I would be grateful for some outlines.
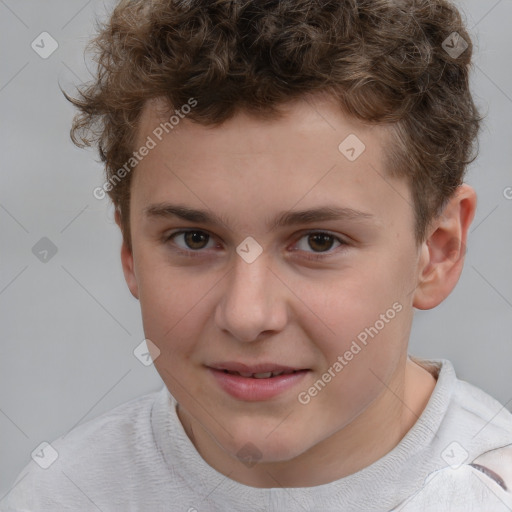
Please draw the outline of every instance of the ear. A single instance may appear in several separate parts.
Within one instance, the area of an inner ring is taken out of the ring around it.
[[[413,307],[424,310],[433,308],[438,305],[452,292],[460,277],[463,268],[468,231],[475,214],[477,198],[474,189],[468,185],[464,184],[459,186],[439,216],[432,222],[427,239],[422,243],[418,271],[418,284],[414,294]]]
[[[133,252],[129,248],[125,240],[120,212],[116,207],[115,214],[115,221],[123,234],[123,240],[121,250],[121,259],[124,276],[129,289],[133,296],[137,299],[139,299],[138,289],[138,285],[134,268],[134,263]]]

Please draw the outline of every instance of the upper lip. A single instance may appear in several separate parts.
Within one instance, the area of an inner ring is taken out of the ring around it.
[[[219,370],[227,370],[233,372],[252,373],[285,372],[289,372],[308,369],[299,366],[297,367],[293,367],[272,363],[268,363],[248,364],[237,362],[221,362],[208,365],[211,368]]]

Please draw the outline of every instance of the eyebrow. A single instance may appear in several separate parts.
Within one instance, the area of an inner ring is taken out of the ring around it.
[[[367,221],[375,219],[374,215],[369,213],[347,208],[326,205],[322,207],[304,210],[288,211],[280,212],[272,221],[269,225],[269,230],[274,230],[281,227],[285,227],[302,224],[310,224],[321,221],[338,220]],[[176,217],[186,221],[210,225],[218,227],[230,224],[220,217],[206,210],[194,209],[186,206],[167,203],[157,203],[149,206],[143,209],[143,214],[148,218],[169,218]]]

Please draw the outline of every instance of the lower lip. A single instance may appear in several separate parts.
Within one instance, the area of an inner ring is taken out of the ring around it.
[[[227,373],[221,370],[208,368],[222,389],[236,399],[247,401],[261,401],[270,399],[296,386],[310,370],[303,370],[290,374],[285,374],[274,377],[260,379],[249,377],[243,377],[239,375]]]

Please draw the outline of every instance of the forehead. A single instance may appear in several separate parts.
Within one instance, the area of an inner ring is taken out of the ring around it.
[[[372,152],[382,149],[391,139],[390,126],[369,124],[342,112],[334,98],[324,93],[302,97],[279,106],[280,116],[269,118],[258,117],[244,110],[238,110],[236,114],[221,124],[203,124],[194,121],[194,108],[186,104],[170,108],[164,99],[158,98],[147,101],[144,106],[137,131],[137,141],[141,145],[147,135],[153,133],[158,139],[162,138],[168,141],[172,139],[195,138],[198,146],[207,148],[211,145],[232,140],[243,141],[243,145],[223,147],[223,153],[229,149],[230,154],[242,153],[284,151],[291,144],[298,153],[313,148],[317,151],[324,149],[329,152],[337,149],[339,139],[348,134],[352,134],[367,142],[366,149]],[[193,113],[187,117],[187,112]]]
[[[229,217],[230,205],[235,215],[268,213],[268,209],[279,210],[336,203],[341,207],[367,212],[379,218],[388,212],[402,208],[401,214],[411,215],[408,187],[402,181],[388,175],[385,150],[391,139],[390,128],[384,125],[370,125],[343,114],[332,99],[318,96],[296,101],[283,107],[283,117],[275,119],[260,119],[241,111],[222,124],[207,126],[191,121],[186,115],[176,116],[169,122],[174,110],[168,111],[162,102],[147,102],[141,118],[137,137],[139,146],[151,136],[156,146],[137,167],[133,184],[135,195],[139,195],[139,208],[146,208],[148,204],[168,201],[185,203],[195,207],[215,207],[219,214]]]

